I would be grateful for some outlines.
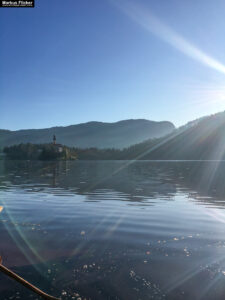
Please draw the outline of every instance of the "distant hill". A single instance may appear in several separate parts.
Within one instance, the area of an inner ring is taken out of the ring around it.
[[[48,143],[52,141],[53,134],[55,134],[57,138],[57,142],[67,146],[83,148],[93,147],[102,148],[116,148],[120,149],[126,147],[136,144],[148,139],[157,138],[164,136],[174,131],[175,127],[171,122],[166,121],[158,122],[141,119],[134,120],[125,120],[113,123],[91,122],[63,127],[55,127],[43,129],[33,129],[13,131],[5,130],[0,130],[0,147],[9,146],[21,143],[32,143],[37,144],[44,143]]]
[[[217,114],[202,118],[187,124],[176,130],[171,134],[164,138],[152,141],[153,140],[146,141],[137,145],[131,146],[123,155],[131,158],[147,159],[170,160],[218,160],[225,159],[225,112]]]

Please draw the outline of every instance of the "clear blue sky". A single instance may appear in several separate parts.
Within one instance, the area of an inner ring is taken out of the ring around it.
[[[5,129],[38,128],[75,124],[92,120],[112,122],[123,119],[140,118],[155,120],[169,120],[178,126],[198,117],[220,111],[225,109],[225,0],[193,0],[184,1],[176,0],[138,0],[134,1],[112,0],[36,0],[36,8],[0,8],[0,58],[0,127]]]

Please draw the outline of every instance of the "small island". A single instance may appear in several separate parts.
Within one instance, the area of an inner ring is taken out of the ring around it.
[[[23,160],[76,160],[77,158],[77,154],[75,150],[75,149],[67,147],[67,146],[59,144],[56,143],[56,137],[54,134],[53,138],[53,142],[48,144],[37,144],[27,143],[23,144],[23,143],[20,144],[7,147],[4,148],[3,151],[8,159]]]

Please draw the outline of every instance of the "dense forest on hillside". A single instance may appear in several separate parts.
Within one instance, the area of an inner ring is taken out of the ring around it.
[[[110,149],[86,148],[88,149],[74,148],[70,148],[63,145],[63,152],[61,153],[56,152],[52,144],[37,144],[39,145],[29,143],[25,144],[14,145],[9,147],[5,147],[3,151],[8,159],[23,160],[64,160],[68,159],[91,160],[116,160],[137,159],[141,159],[143,152],[147,152],[149,148],[159,143],[160,139],[154,139],[126,148],[122,150],[112,148]]]
[[[95,147],[100,149],[113,148],[121,149],[143,141],[149,139],[162,137],[172,132],[176,127],[170,122],[166,121],[158,122],[142,119],[132,120],[123,120],[115,123],[95,122],[91,122],[80,124],[63,127],[64,126],[41,129],[32,129],[12,131],[8,130],[0,130],[0,148],[17,144],[25,143],[40,144],[47,144],[52,140],[52,136],[56,135],[58,144],[60,143],[69,147],[86,148]]]
[[[225,113],[224,112],[202,118],[189,123],[185,126],[181,127],[165,137],[154,139],[150,139],[138,144],[125,148],[122,150],[108,149],[102,150],[94,148],[90,149],[75,149],[79,159],[122,159],[133,160],[137,159],[150,160],[221,160],[225,159]]]
[[[210,116],[188,124],[176,130],[165,137],[160,138],[150,139],[145,141],[123,149],[122,150],[113,148],[101,149],[92,147],[90,148],[76,148],[63,146],[63,153],[54,158],[55,154],[52,150],[52,145],[48,144],[43,145],[25,144],[21,144],[18,146],[6,147],[4,151],[10,159],[69,159],[76,158],[82,160],[167,160],[218,160],[225,159],[225,112]]]
[[[37,144],[26,143],[28,144],[24,144],[14,145],[9,147],[5,147],[3,151],[6,155],[6,157],[10,159],[21,160],[72,160],[77,159],[77,156],[75,152],[71,149],[65,146],[60,147],[60,151],[58,151],[58,147],[56,147],[52,144],[41,144],[35,145]]]

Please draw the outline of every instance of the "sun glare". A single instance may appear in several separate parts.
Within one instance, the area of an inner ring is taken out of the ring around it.
[[[119,1],[121,2],[116,2],[116,6],[138,24],[152,34],[156,35],[159,38],[184,54],[201,63],[204,65],[209,67],[217,71],[225,74],[225,65],[220,62],[207,54],[180,35],[167,25],[165,24],[157,17],[151,12],[144,7],[127,1]]]

